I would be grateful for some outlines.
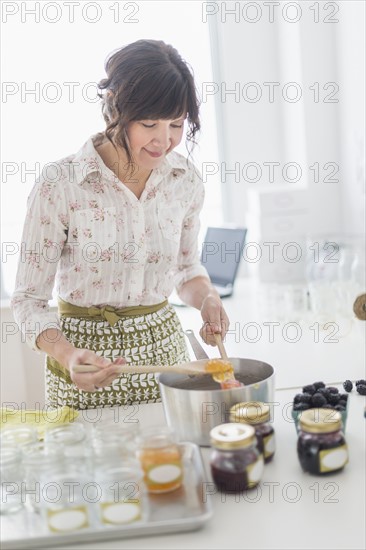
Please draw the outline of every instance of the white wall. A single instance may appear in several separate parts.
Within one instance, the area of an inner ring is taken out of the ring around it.
[[[341,213],[341,227],[343,231],[352,234],[365,234],[366,203],[365,188],[365,35],[365,2],[350,1],[342,13],[342,25],[337,26],[336,33],[336,51],[338,62],[338,77],[342,93],[342,100],[340,104],[340,143],[342,172],[341,197],[342,208]]]
[[[241,90],[247,82],[257,82],[264,94],[259,102],[251,103],[241,98],[237,103],[231,94],[223,98],[216,97],[222,134],[221,147],[221,158],[231,169],[238,161],[242,167],[249,162],[277,161],[281,163],[298,162],[303,170],[303,177],[297,184],[308,189],[309,201],[309,230],[311,234],[348,232],[359,233],[364,231],[363,220],[365,204],[363,184],[364,166],[362,155],[364,148],[364,2],[350,1],[333,3],[319,2],[319,22],[315,22],[314,4],[307,2],[293,3],[301,6],[301,17],[297,23],[287,22],[281,11],[288,2],[282,2],[275,12],[273,23],[269,21],[268,11],[261,1],[254,4],[261,5],[262,17],[255,23],[248,23],[243,16],[223,15],[224,6],[210,21],[218,40],[214,50],[214,79],[231,89],[239,82]],[[246,221],[247,189],[269,183],[263,166],[263,176],[259,183],[234,182],[234,176],[221,177],[226,220],[242,223]],[[301,100],[293,103],[283,100],[280,93],[281,87],[292,80],[301,86],[303,94]],[[281,86],[275,89],[275,100],[270,104],[265,82],[280,82]],[[323,168],[330,161],[339,166],[339,172],[332,177],[339,182],[323,181],[332,173],[332,167]],[[314,172],[309,167],[319,162],[320,182],[315,181]],[[315,101],[314,91],[308,88],[319,82],[319,101]],[[271,188],[284,184],[282,177],[277,177]],[[294,19],[296,14],[287,10],[287,19]],[[245,13],[252,20],[255,15],[254,11]],[[340,90],[332,96],[328,96],[337,86]],[[334,5],[339,7],[339,13],[332,13]],[[234,2],[226,2],[226,8],[234,6]]]

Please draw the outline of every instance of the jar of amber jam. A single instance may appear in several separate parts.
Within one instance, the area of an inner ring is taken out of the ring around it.
[[[180,449],[175,440],[174,432],[166,427],[158,427],[145,430],[138,439],[138,450],[137,454],[144,474],[144,479],[145,485],[149,493],[166,493],[177,489],[181,486],[183,478],[183,463]]]
[[[333,473],[342,470],[348,461],[348,450],[345,438],[342,429],[342,418],[340,413],[332,409],[314,408],[302,411],[299,421],[299,429],[297,449],[299,460],[303,470],[310,473],[319,475]]]
[[[210,439],[213,449],[210,460],[211,472],[214,483],[221,492],[230,493],[237,493],[255,487],[260,481],[264,468],[263,455],[257,450],[257,443],[254,428],[248,424],[231,423],[227,423],[214,427],[210,432]]]
[[[275,452],[275,434],[274,429],[270,421],[270,408],[268,404],[261,402],[241,402],[230,408],[230,422],[248,423],[254,427],[257,439],[258,452],[263,453],[265,464],[271,461]]]

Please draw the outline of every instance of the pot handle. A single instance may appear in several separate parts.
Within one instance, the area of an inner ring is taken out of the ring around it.
[[[208,359],[208,356],[203,348],[197,339],[192,329],[188,329],[184,331],[185,334],[188,338],[194,352],[195,356],[197,360],[206,359]]]

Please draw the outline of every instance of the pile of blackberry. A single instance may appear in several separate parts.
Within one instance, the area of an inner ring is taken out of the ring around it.
[[[293,401],[293,411],[301,411],[312,408],[325,408],[334,409],[341,412],[346,410],[348,398],[348,394],[339,392],[338,388],[330,386],[326,387],[324,383],[319,381],[312,384],[307,385],[302,388],[303,393],[296,394]]]

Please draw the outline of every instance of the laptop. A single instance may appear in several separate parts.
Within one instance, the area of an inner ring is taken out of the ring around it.
[[[222,298],[227,297],[232,295],[235,282],[243,252],[247,230],[240,227],[208,227],[204,241],[202,244],[201,261],[202,265],[206,268],[212,283]]]
[[[206,233],[202,246],[201,257],[200,256],[201,263],[206,269],[213,285],[218,292],[221,298],[228,297],[233,294],[234,285],[243,253],[247,229],[240,227],[208,227]],[[184,302],[180,299],[174,290],[169,299],[170,303],[177,306],[185,306]]]

